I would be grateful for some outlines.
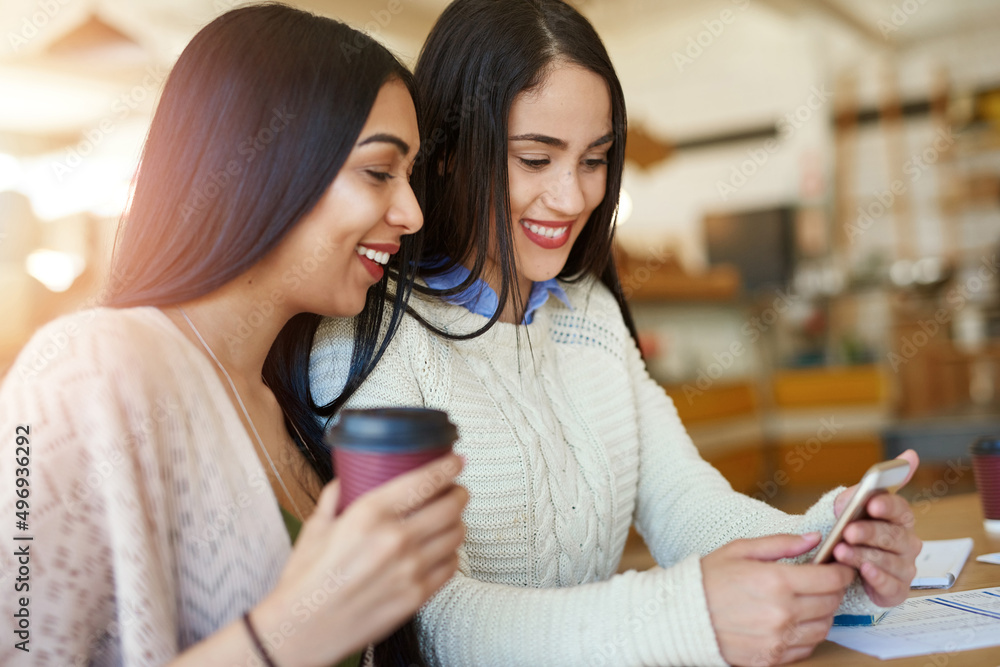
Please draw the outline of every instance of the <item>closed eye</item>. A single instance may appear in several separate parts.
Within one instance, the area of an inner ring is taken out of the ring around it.
[[[387,172],[380,171],[374,170],[366,170],[367,173],[376,180],[380,182],[386,182],[390,180],[395,177],[391,173]]]
[[[591,169],[596,169],[602,166],[605,166],[609,164],[608,159],[589,159],[584,162],[586,166]]]
[[[530,168],[537,169],[547,166],[551,162],[547,159],[536,159],[518,158],[521,163]]]

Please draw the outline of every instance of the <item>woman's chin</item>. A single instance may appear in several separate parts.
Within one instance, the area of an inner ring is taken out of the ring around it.
[[[357,298],[353,298],[348,301],[343,299],[334,304],[328,304],[320,314],[326,317],[339,318],[349,318],[357,316],[362,313],[366,304],[366,293]]]
[[[543,261],[531,263],[529,268],[522,273],[523,277],[533,282],[543,282],[556,277],[561,273],[568,259],[568,255],[554,261],[547,258]]]

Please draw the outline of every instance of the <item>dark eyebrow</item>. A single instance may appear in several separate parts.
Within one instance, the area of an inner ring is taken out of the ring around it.
[[[591,143],[588,147],[588,149],[597,147],[609,143],[613,141],[614,137],[613,133],[609,133]]]
[[[566,149],[567,145],[563,140],[545,135],[533,134],[524,134],[510,137],[509,141],[529,141],[548,145],[562,149]]]
[[[566,142],[560,139],[545,135],[533,134],[525,134],[510,137],[509,141],[530,141],[547,145],[562,149],[568,148]],[[609,133],[588,145],[588,150],[611,142],[614,138],[613,133]]]
[[[404,156],[408,155],[410,150],[410,146],[400,138],[390,134],[383,133],[379,133],[370,136],[358,143],[358,146],[364,146],[373,143],[379,142],[392,144],[397,147]]]

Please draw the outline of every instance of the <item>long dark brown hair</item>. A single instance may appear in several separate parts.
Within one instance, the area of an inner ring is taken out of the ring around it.
[[[627,123],[624,93],[607,51],[592,25],[577,10],[561,0],[456,0],[448,6],[429,34],[415,69],[422,147],[416,163],[424,178],[426,203],[423,252],[430,260],[420,269],[423,276],[443,273],[471,258],[471,276],[460,286],[447,290],[434,290],[418,284],[415,290],[440,296],[457,293],[482,277],[490,247],[501,274],[498,310],[482,330],[461,335],[438,333],[451,338],[466,338],[480,334],[495,323],[511,298],[519,305],[525,295],[518,294],[508,180],[508,118],[516,97],[540,85],[555,60],[567,61],[597,74],[606,82],[611,99],[613,142],[608,154],[606,194],[577,239],[558,278],[571,282],[592,276],[600,279],[614,294],[633,337],[635,332],[613,261],[614,220],[623,173]]]
[[[495,249],[494,261],[501,269],[499,309],[480,330],[458,334],[439,331],[410,309],[412,315],[440,335],[457,340],[480,335],[497,322],[509,298],[519,304],[507,170],[508,117],[517,96],[540,85],[557,58],[576,64],[601,76],[608,84],[612,109],[613,142],[608,155],[606,194],[579,236],[559,277],[572,282],[595,276],[611,290],[634,337],[635,331],[613,261],[614,218],[622,179],[627,123],[623,91],[605,48],[589,21],[561,0],[457,0],[447,7],[431,32],[416,65],[416,102],[422,142],[414,170],[415,190],[424,185],[425,225],[415,237],[422,242],[424,259],[418,271],[423,277],[443,272],[473,257],[470,277],[463,285],[447,290],[434,290],[418,283],[402,282],[395,292],[396,303],[412,289],[441,297],[457,293],[482,277],[490,247]],[[322,447],[319,418],[331,419],[361,384],[370,367],[354,367],[341,394],[326,405],[315,405],[308,385],[309,354],[318,320],[306,319],[293,336],[280,338],[272,352],[275,376],[286,396],[300,403],[294,408],[295,422],[304,426],[303,435]],[[381,294],[370,293],[368,307],[355,326],[377,313]]]
[[[169,306],[208,294],[246,271],[274,249],[286,234],[318,203],[348,157],[384,83],[398,78],[414,93],[413,76],[379,43],[342,23],[274,3],[237,8],[212,21],[191,40],[170,73],[151,124],[135,183],[135,193],[117,236],[106,306]],[[285,412],[289,433],[324,484],[333,478],[332,462],[313,413],[307,376],[308,354],[320,316],[300,313],[287,323],[268,355],[262,374]],[[382,281],[368,292],[366,308],[356,320],[354,356],[349,372],[348,393],[372,370],[398,326],[414,276],[419,239],[407,235]],[[424,665],[410,622],[376,648],[379,665]],[[388,290],[390,276],[396,288]]]

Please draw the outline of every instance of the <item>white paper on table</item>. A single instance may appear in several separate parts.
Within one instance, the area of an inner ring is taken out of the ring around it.
[[[919,589],[924,588],[949,588],[953,585],[964,566],[973,548],[973,538],[967,537],[958,539],[925,541],[916,560],[917,572],[911,584],[911,588]]]
[[[936,653],[950,653],[1000,645],[1000,587],[908,599],[890,612],[875,626],[832,627],[826,638],[845,647],[883,659],[889,659]]]

